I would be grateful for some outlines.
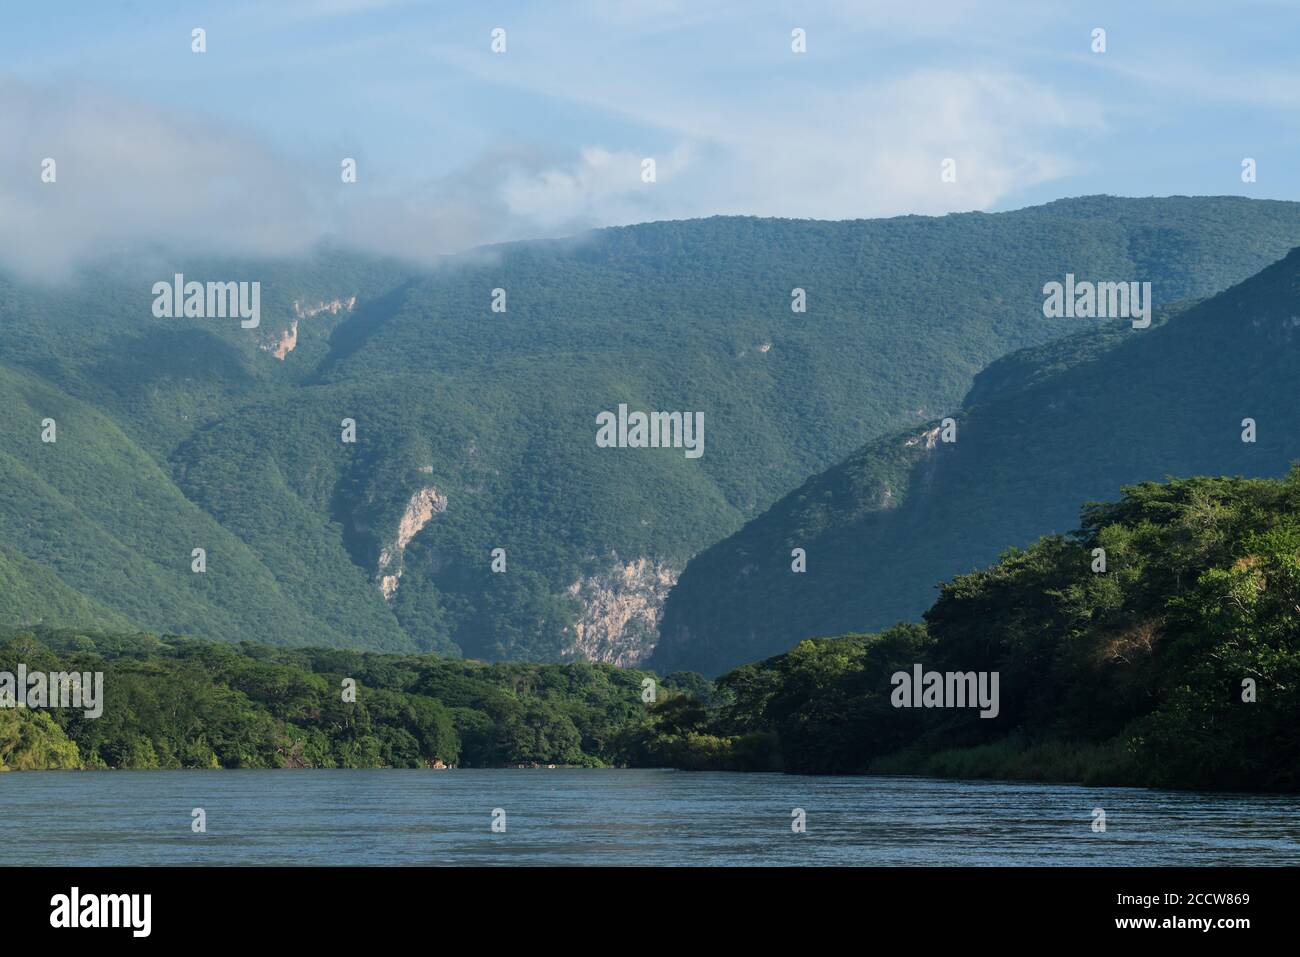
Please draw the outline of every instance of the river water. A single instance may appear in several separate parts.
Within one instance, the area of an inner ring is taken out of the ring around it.
[[[290,864],[305,865],[1278,865],[1300,865],[1300,797],[1197,793],[998,782],[963,782],[911,777],[820,777],[637,770],[426,770],[14,772],[0,775],[0,819],[8,835],[2,857],[5,864],[100,865]],[[193,811],[203,809],[207,832],[195,834]],[[792,831],[794,809],[803,809],[806,831]],[[1105,811],[1105,832],[1094,831],[1095,809]],[[503,812],[505,832],[491,830],[495,811]]]

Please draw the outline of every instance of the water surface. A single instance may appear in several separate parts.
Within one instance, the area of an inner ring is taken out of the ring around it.
[[[2,863],[70,865],[583,865],[1292,865],[1300,863],[1300,796],[1231,795],[996,782],[962,782],[910,777],[827,777],[636,770],[423,770],[19,772],[0,774],[0,820],[8,834]],[[791,811],[806,811],[807,833],[791,832]],[[497,807],[505,811],[506,833],[491,832],[492,814]],[[194,808],[206,811],[206,834],[190,829]],[[1106,811],[1106,832],[1092,831],[1094,808]]]

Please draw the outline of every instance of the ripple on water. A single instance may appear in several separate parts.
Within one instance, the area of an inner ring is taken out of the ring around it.
[[[0,820],[25,839],[8,843],[5,863],[87,865],[299,864],[304,865],[438,864],[771,865],[1179,865],[1300,863],[1300,796],[1217,794],[1000,782],[964,782],[908,777],[827,777],[633,770],[533,770],[391,771],[31,772],[0,775]],[[807,833],[794,834],[790,825],[794,807],[807,812]],[[206,810],[207,834],[191,832],[191,811]],[[490,831],[492,809],[506,810],[506,833]],[[1092,810],[1106,810],[1107,831],[1092,832]]]

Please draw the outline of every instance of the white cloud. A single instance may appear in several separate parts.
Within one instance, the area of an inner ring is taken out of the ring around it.
[[[160,252],[262,256],[302,254],[327,237],[368,252],[400,256],[418,262],[485,243],[568,232],[606,222],[654,218],[653,193],[640,180],[640,156],[591,145],[566,158],[521,147],[503,147],[448,175],[412,184],[369,184],[369,169],[363,162],[358,184],[342,184],[337,164],[311,167],[277,153],[249,133],[83,88],[54,92],[0,80],[0,164],[6,172],[0,180],[0,265],[37,279],[60,280],[80,265],[107,256],[155,255]],[[661,182],[686,163],[686,152],[680,151],[660,160]],[[47,157],[56,160],[56,182],[41,182],[41,162]]]
[[[505,142],[446,175],[384,178],[363,161],[358,184],[343,185],[335,158],[311,164],[280,154],[246,131],[82,88],[55,91],[0,80],[0,161],[9,173],[0,179],[0,265],[51,280],[96,257],[174,250],[190,254],[295,255],[326,239],[419,262],[486,243],[568,234],[590,227],[728,213],[835,219],[985,208],[1026,187],[1070,173],[1078,137],[1101,127],[1101,111],[1078,102],[1065,103],[1051,91],[1011,73],[918,71],[899,79],[841,91],[799,92],[741,106],[663,90],[649,107],[583,88],[572,95],[585,104],[632,116],[669,148],[641,151],[592,141],[543,147],[527,142]],[[939,164],[947,156],[958,160],[958,183],[940,183]],[[40,183],[40,160],[48,155],[58,162],[57,184]],[[657,183],[641,182],[641,161],[650,155],[657,161]],[[551,94],[567,95],[558,79]]]
[[[302,252],[320,237],[321,209],[299,172],[248,134],[84,89],[40,90],[12,81],[0,81],[0,161],[6,173],[0,181],[0,263],[27,275],[57,280],[77,264],[108,254],[167,247],[204,252],[236,252],[255,256]],[[42,161],[54,159],[57,178],[52,184],[41,181]]]
[[[687,144],[682,144],[666,156],[646,157],[626,151],[612,152],[600,146],[586,146],[574,162],[534,171],[512,170],[501,185],[501,194],[508,212],[543,229],[570,230],[574,227],[650,219],[664,212],[661,187],[671,189],[672,180],[690,164],[691,150]],[[642,182],[642,161],[647,158],[655,159],[656,182]]]
[[[743,150],[753,156],[749,181],[740,184],[768,214],[841,218],[988,208],[1024,188],[1068,174],[1077,163],[1078,137],[1102,128],[1102,113],[1082,102],[1069,104],[1038,84],[1012,74],[919,71],[897,80],[819,100],[779,130],[753,126]],[[948,157],[957,161],[957,182],[942,183],[939,164]]]

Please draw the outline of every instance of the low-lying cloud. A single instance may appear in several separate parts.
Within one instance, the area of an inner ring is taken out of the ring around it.
[[[655,154],[655,182],[644,181],[642,152],[587,142],[558,146],[504,140],[456,170],[435,176],[412,171],[397,182],[390,167],[377,174],[362,156],[356,184],[341,181],[341,156],[289,156],[250,130],[83,87],[50,90],[0,78],[0,267],[28,278],[54,281],[95,260],[176,252],[186,255],[291,256],[307,253],[323,241],[423,264],[482,244],[573,233],[590,227],[719,214],[846,218],[984,208],[1029,185],[1066,174],[1072,162],[1050,143],[1062,141],[1061,131],[1099,125],[1099,116],[1075,105],[1068,112],[1051,93],[1010,75],[919,72],[891,82],[801,101],[796,111],[760,104],[722,116],[705,102],[669,104],[669,115],[646,114],[635,119],[674,145]],[[940,183],[939,163],[949,155],[958,161],[957,183]],[[42,182],[42,162],[54,160],[56,182]]]

